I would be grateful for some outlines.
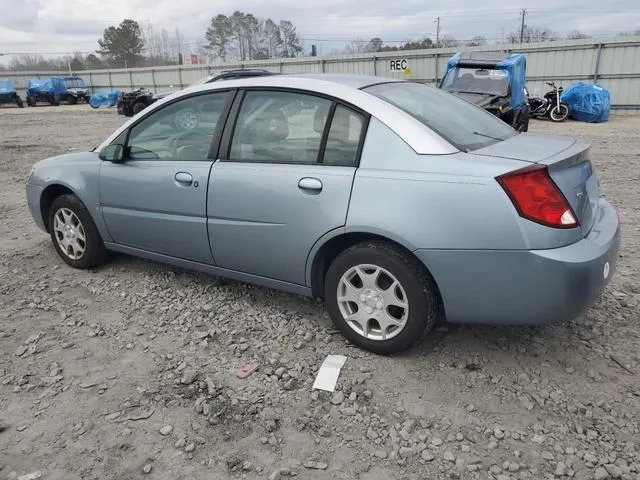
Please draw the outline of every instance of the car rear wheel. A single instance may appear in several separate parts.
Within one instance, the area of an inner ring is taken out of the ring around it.
[[[373,241],[356,245],[342,252],[330,265],[325,281],[325,302],[333,323],[352,344],[378,354],[395,354],[412,347],[436,322],[438,311],[438,297],[436,284],[417,259],[388,243]]]
[[[95,224],[90,214],[78,197],[72,194],[66,194],[55,199],[49,211],[48,226],[54,246],[58,254],[66,263],[75,268],[82,269],[91,268],[103,264],[107,259],[108,254]]]

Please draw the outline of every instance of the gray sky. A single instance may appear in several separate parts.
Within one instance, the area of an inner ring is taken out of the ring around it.
[[[210,8],[201,0],[0,0],[0,53],[60,53],[76,51],[93,52],[105,27],[118,24],[124,17],[153,23],[155,28],[181,28],[186,42],[192,44],[203,35],[210,18],[217,13],[230,14],[237,9],[277,21],[287,19],[294,23],[307,48],[312,43],[319,44],[320,53],[327,54],[357,38],[366,39],[377,36],[388,42],[414,39],[427,35],[435,37],[435,17],[441,16],[441,34],[449,34],[459,39],[468,39],[479,34],[490,40],[496,40],[519,28],[520,8],[527,8],[527,25],[547,27],[563,35],[575,29],[597,36],[608,36],[620,31],[640,29],[640,2],[634,0],[538,0],[532,4],[519,0],[510,4],[504,0],[486,0],[482,2],[471,0],[436,0],[428,2],[413,0],[389,1],[353,0],[325,0],[306,3],[298,0],[243,1],[219,0]],[[6,54],[0,61],[10,58]]]

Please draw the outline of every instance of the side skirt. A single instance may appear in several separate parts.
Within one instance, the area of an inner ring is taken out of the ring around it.
[[[311,289],[304,286],[281,281],[222,268],[197,262],[181,259],[157,253],[150,252],[133,247],[129,247],[105,241],[104,245],[108,250],[146,259],[165,264],[205,273],[211,275],[257,285],[308,297],[312,296]]]

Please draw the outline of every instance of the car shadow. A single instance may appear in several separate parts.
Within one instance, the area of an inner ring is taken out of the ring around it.
[[[440,315],[434,327],[428,332],[409,350],[390,356],[396,358],[418,358],[429,357],[445,350],[454,352],[458,355],[480,355],[496,352],[510,353],[526,357],[543,359],[553,352],[559,355],[571,355],[572,351],[583,348],[586,342],[592,341],[596,334],[592,332],[590,324],[583,318],[559,324],[535,326],[519,325],[496,326],[490,325],[453,324],[447,322],[443,315]],[[335,329],[321,301],[264,287],[193,271],[123,254],[113,254],[112,261],[94,271],[124,270],[133,273],[154,273],[175,275],[176,286],[188,287],[194,283],[205,283],[214,288],[230,289],[243,296],[249,295],[253,300],[283,311],[294,311],[303,315],[307,320],[331,333],[335,333]]]

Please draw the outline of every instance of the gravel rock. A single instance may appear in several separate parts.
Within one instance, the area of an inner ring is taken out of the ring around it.
[[[622,477],[623,473],[621,468],[614,464],[608,464],[604,465],[605,470],[606,470],[612,478],[617,479]]]
[[[450,462],[455,462],[456,459],[454,455],[451,451],[447,450],[448,451],[445,451],[443,455],[443,459]]]
[[[593,480],[606,480],[610,478],[609,474],[605,468],[600,467],[595,470],[593,477]]]
[[[303,464],[304,467],[308,469],[319,470],[325,470],[328,468],[328,464],[324,463],[325,462],[312,461],[308,461]]]
[[[330,403],[334,405],[341,405],[344,401],[344,393],[341,391],[340,391],[333,393]]]
[[[431,444],[435,446],[439,446],[443,444],[443,440],[437,437],[435,437],[431,440]]]
[[[181,380],[181,384],[189,385],[193,383],[197,377],[197,373],[195,370],[187,369],[183,372],[183,374]]]
[[[400,447],[399,452],[400,456],[404,458],[411,457],[415,456],[417,453],[415,449],[408,447]]]
[[[276,470],[271,473],[268,478],[270,480],[280,480],[282,477],[280,470]]]
[[[435,456],[430,450],[426,449],[422,451],[421,457],[424,461],[429,462],[433,461],[435,458]]]
[[[565,476],[567,473],[567,468],[564,462],[558,462],[555,470],[554,475],[557,477]]]
[[[544,435],[536,434],[532,437],[532,442],[536,443],[541,444],[545,441],[545,439]]]
[[[144,474],[148,474],[151,473],[152,469],[152,465],[150,464],[145,464],[143,468],[143,472]]]
[[[171,434],[173,430],[173,426],[169,425],[165,425],[159,429],[159,433],[164,436],[170,435]]]

